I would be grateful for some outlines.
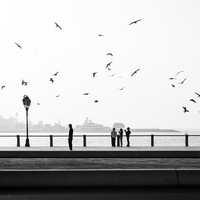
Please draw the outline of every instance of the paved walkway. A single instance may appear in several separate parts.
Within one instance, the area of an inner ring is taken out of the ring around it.
[[[200,186],[200,170],[198,169],[134,169],[57,169],[4,169],[6,168],[0,170],[0,188],[36,188],[41,187],[45,188],[64,187],[136,187],[146,186],[145,187],[151,186],[155,187],[159,186],[170,187],[176,187],[189,186],[193,187]],[[67,147],[0,147],[0,156],[1,160],[13,160],[11,161],[21,160],[23,164],[26,159],[36,161],[30,158],[53,158],[56,160],[61,160],[59,158],[69,158],[67,160],[71,158],[82,158],[82,160],[89,160],[83,158],[189,158],[192,160],[199,160],[191,158],[200,158],[200,147],[129,147],[131,148],[123,147],[124,148],[118,147],[113,148],[111,147],[74,147],[74,151],[70,151]],[[22,159],[9,159],[11,158],[24,158]],[[46,159],[38,159],[43,161]]]
[[[0,158],[200,158],[200,147],[74,147],[72,152],[68,147],[0,147]]]

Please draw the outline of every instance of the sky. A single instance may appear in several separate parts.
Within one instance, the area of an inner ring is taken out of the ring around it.
[[[63,126],[71,123],[75,126],[83,123],[86,117],[97,123],[112,127],[116,121],[132,128],[200,128],[200,98],[195,93],[200,93],[200,55],[200,1],[196,0],[87,0],[1,0],[0,5],[0,70],[0,86],[6,86],[0,92],[0,115],[5,118],[14,117],[18,113],[19,121],[25,121],[25,110],[22,103],[23,96],[28,95],[31,100],[31,105],[29,109],[29,119],[34,123],[42,122],[53,124],[59,121]],[[22,80],[27,81],[27,86],[21,84]],[[187,108],[189,112],[183,113],[183,107]],[[109,62],[111,70],[106,67]],[[97,72],[94,78],[92,72]],[[128,25],[137,20],[141,21]],[[55,22],[62,28],[56,27]],[[112,53],[112,57],[106,53]],[[51,83],[50,78],[55,80]],[[189,100],[194,99],[196,103]],[[20,49],[16,44],[21,45]],[[137,73],[131,76],[138,69]],[[89,95],[82,95],[89,92]]]

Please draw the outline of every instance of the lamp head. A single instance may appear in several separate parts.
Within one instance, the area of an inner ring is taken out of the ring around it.
[[[22,101],[25,108],[27,111],[29,109],[31,102],[31,101],[27,95],[24,95]]]

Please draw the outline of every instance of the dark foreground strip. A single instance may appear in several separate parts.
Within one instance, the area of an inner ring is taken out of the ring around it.
[[[66,187],[136,187],[140,186],[163,187],[169,187],[192,186],[200,186],[200,170],[182,170],[170,169],[166,170],[154,169],[150,169],[144,170],[140,169],[136,170],[106,170],[100,169],[102,170],[0,170],[0,187],[3,188],[53,188],[57,187],[61,188]]]

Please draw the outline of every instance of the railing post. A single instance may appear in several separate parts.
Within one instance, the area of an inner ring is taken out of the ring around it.
[[[83,147],[86,147],[86,135],[83,135]]]
[[[117,135],[117,145],[119,148],[120,144],[120,135]]]
[[[154,136],[155,135],[151,134],[151,144],[152,148],[154,145]]]
[[[17,147],[20,147],[20,137],[21,136],[17,135]]]
[[[53,147],[53,135],[50,135],[50,147]]]
[[[188,146],[189,143],[188,138],[188,134],[185,134],[185,146],[188,147],[189,145]]]

